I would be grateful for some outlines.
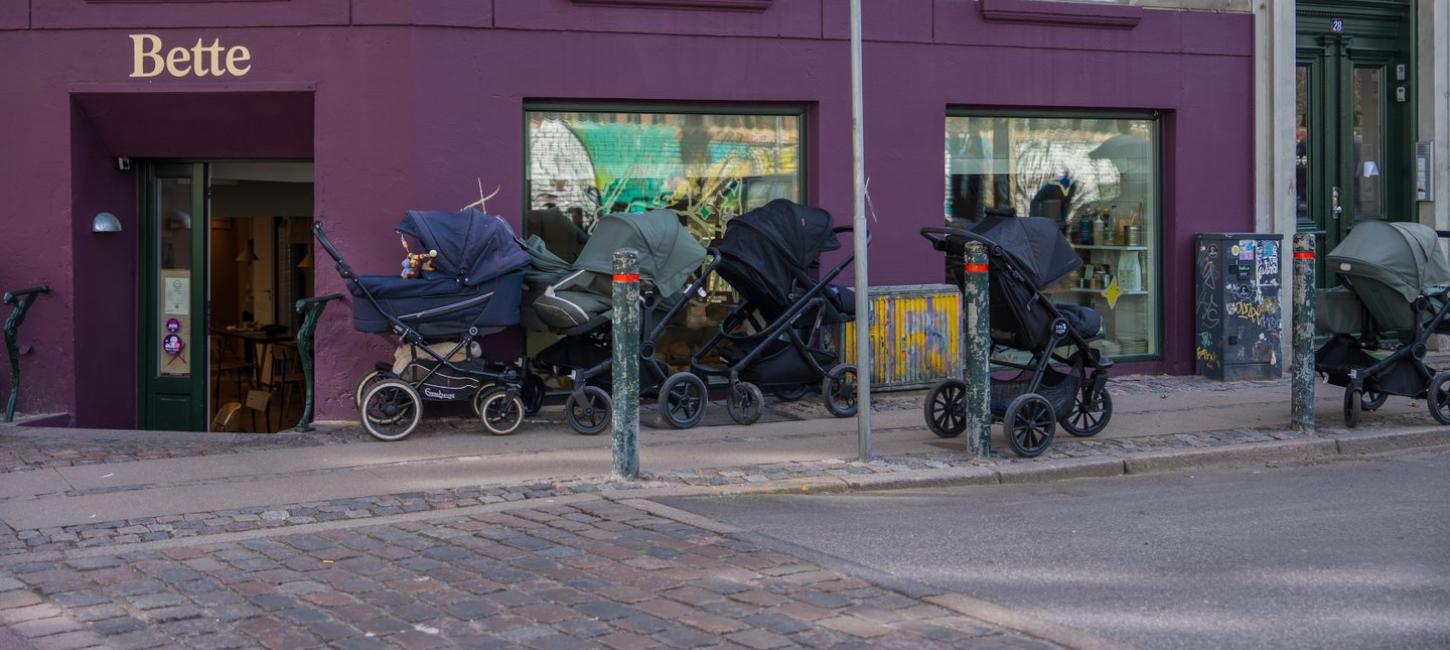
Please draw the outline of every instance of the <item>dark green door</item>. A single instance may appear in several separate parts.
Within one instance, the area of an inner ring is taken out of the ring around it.
[[[1323,271],[1323,254],[1335,247],[1356,221],[1368,219],[1412,220],[1413,179],[1411,174],[1412,100],[1411,8],[1408,0],[1329,1],[1300,3],[1297,10],[1298,58],[1296,73],[1298,231],[1317,233],[1321,263],[1319,279],[1328,286],[1337,283]]]
[[[208,226],[206,167],[203,163],[152,163],[141,168],[141,227],[140,400],[140,425],[143,429],[201,431],[207,430],[207,318],[206,309]]]

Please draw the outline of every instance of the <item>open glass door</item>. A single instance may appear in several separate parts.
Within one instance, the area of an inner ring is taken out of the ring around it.
[[[147,165],[141,176],[141,294],[142,302],[140,330],[140,425],[143,429],[197,431],[206,430],[207,397],[206,295],[208,226],[205,163],[160,163]]]

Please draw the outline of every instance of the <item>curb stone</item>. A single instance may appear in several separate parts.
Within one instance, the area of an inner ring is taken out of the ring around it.
[[[1126,474],[1138,474],[1199,468],[1284,462],[1313,462],[1339,455],[1336,440],[1320,438],[1201,449],[1189,449],[1146,453],[1127,456],[1123,459]]]
[[[1360,455],[1450,445],[1450,435],[1442,426],[1437,428],[1387,434],[1347,435],[1336,439],[1338,453],[1342,455]]]
[[[1082,478],[1105,478],[1125,474],[1124,458],[1114,457],[1046,461],[1034,463],[1022,463],[1002,465],[996,471],[998,482],[1005,484],[1033,483]]]
[[[880,474],[856,475],[842,477],[849,490],[874,490],[946,486],[994,484],[1000,482],[996,471],[987,466],[966,466],[961,467]]]

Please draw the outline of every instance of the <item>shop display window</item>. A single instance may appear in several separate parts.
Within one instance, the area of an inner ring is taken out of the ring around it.
[[[1082,258],[1084,266],[1048,289],[1057,302],[1090,306],[1103,314],[1106,338],[1093,344],[1115,359],[1150,358],[1161,355],[1159,262],[1160,223],[1158,122],[1151,116],[1056,116],[960,114],[948,116],[946,123],[945,215],[948,226],[966,228],[985,216],[987,209],[1013,209],[1017,215],[1052,218]]]
[[[693,235],[708,249],[722,236],[729,219],[780,197],[804,203],[804,117],[800,111],[704,112],[677,109],[636,111],[588,110],[536,106],[526,112],[526,192],[525,235],[538,234],[552,252],[571,262],[580,252],[598,218],[603,214],[641,212],[663,208],[674,210]],[[664,337],[659,357],[676,369],[687,367],[689,355],[738,300],[731,288],[717,277],[711,277],[703,297],[695,296]],[[530,334],[530,349],[541,347],[551,340],[547,335]]]

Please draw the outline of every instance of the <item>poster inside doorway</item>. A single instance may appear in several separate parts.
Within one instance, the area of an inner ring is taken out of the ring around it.
[[[155,332],[157,363],[158,376],[181,377],[190,376],[191,338],[190,316],[191,294],[191,269],[162,269],[160,273],[160,311],[155,320],[157,327]]]

